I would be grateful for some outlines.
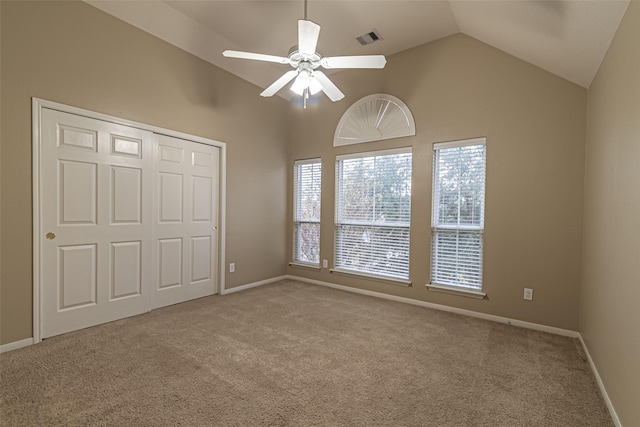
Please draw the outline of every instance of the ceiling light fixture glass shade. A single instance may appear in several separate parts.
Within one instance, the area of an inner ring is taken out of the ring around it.
[[[309,86],[310,74],[308,70],[301,70],[295,80],[291,88],[292,91],[301,96],[302,96],[304,92]]]
[[[305,95],[305,90],[308,89],[308,92],[312,95],[316,94],[322,90],[322,86],[313,76],[310,71],[306,70],[301,70],[295,80],[290,89],[295,93],[301,96]]]
[[[316,78],[312,76],[310,81],[309,84],[309,91],[311,95],[315,95],[321,91],[322,90],[322,86],[319,81],[315,79]]]

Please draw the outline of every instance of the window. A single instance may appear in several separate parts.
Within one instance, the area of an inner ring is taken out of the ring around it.
[[[294,187],[293,191],[294,207],[293,262],[314,265],[319,266],[320,254],[320,226],[321,204],[321,164],[320,159],[294,161]]]
[[[409,233],[410,225],[412,156],[410,147],[402,149],[338,156],[336,166],[336,194],[335,263],[336,271],[352,272],[395,279],[409,279]]]
[[[471,291],[482,291],[482,281],[485,179],[486,161],[486,138],[475,139],[434,144],[432,227],[431,284],[449,286]]]

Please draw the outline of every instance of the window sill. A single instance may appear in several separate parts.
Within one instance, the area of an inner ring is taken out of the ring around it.
[[[449,286],[448,285],[432,284],[425,284],[426,288],[431,291],[438,292],[446,293],[461,296],[468,297],[478,299],[483,299],[486,297],[486,293],[479,291]]]
[[[408,287],[411,286],[412,282],[407,280],[385,276],[382,276],[359,272],[349,270],[337,269],[331,269],[330,272],[334,274],[342,275],[361,278],[365,278],[389,284]]]
[[[319,265],[309,264],[300,263],[294,262],[289,262],[289,266],[297,268],[301,268],[318,271],[321,269]]]

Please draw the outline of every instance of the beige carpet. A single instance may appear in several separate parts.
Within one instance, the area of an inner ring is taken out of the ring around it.
[[[577,340],[292,281],[285,281],[221,297],[216,296],[157,310],[151,313],[45,340],[40,344],[0,355],[0,425],[10,426],[402,426],[613,426]]]

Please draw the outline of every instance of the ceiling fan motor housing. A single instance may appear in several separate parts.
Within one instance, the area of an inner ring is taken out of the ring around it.
[[[304,54],[297,50],[297,46],[293,46],[288,56],[290,64],[293,68],[299,69],[300,65],[307,64],[312,69],[318,68],[321,64],[322,56],[316,52],[311,55]]]

